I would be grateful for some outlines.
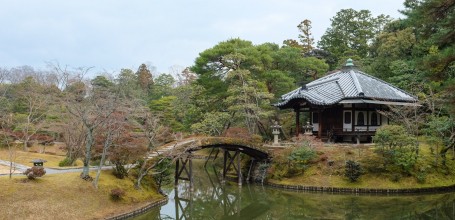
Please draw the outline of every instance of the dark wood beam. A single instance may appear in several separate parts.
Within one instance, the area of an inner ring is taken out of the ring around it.
[[[322,136],[322,112],[319,108],[318,110],[318,138],[321,138]]]
[[[296,137],[298,137],[300,132],[300,111],[299,107],[297,107],[293,110],[295,110],[296,116]]]
[[[351,116],[352,121],[351,119],[352,125],[352,130],[350,131],[355,131],[356,118],[355,109],[356,111],[355,106],[355,104],[352,104],[352,118]]]
[[[369,131],[370,119],[369,112],[370,114],[369,104],[367,104],[367,120],[366,124],[367,126],[367,131]]]

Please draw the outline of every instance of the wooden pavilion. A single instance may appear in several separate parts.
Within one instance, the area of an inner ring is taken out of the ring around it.
[[[354,66],[352,60],[348,59],[346,65],[340,70],[304,85],[282,96],[280,102],[273,105],[281,109],[293,109],[296,115],[296,134],[297,136],[302,132],[301,113],[308,113],[309,122],[312,126],[312,133],[323,139],[331,139],[335,141],[350,141],[355,139],[365,141],[370,140],[380,126],[389,123],[389,119],[377,111],[385,111],[391,106],[401,105],[402,106],[416,106],[418,101],[416,97],[388,83],[360,71]]]

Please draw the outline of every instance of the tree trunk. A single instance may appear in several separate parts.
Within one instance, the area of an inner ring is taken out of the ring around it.
[[[441,149],[440,153],[442,160],[442,165],[444,165],[445,167],[446,163],[446,154],[450,148],[451,150],[452,148],[452,152],[455,147],[454,145],[450,145],[448,146],[447,146],[442,149]]]
[[[27,146],[29,141],[27,139],[23,139],[23,151],[26,152],[28,151],[28,146]]]
[[[97,189],[98,187],[98,183],[101,172],[102,166],[104,165],[106,157],[107,152],[111,144],[111,133],[109,132],[107,137],[106,138],[105,143],[103,147],[102,157],[101,158],[100,163],[98,167],[96,176],[93,182],[94,187]]]
[[[135,185],[134,185],[136,189],[140,189],[141,187],[141,182],[143,178],[147,173],[148,172],[144,172],[147,161],[145,159],[140,169],[138,174],[139,174],[137,179]]]
[[[13,172],[15,172],[16,168],[14,166],[16,158],[16,146],[12,145],[11,144],[5,134],[6,145],[7,144],[9,152],[9,159],[10,163],[9,172],[9,179],[13,178],[12,177]]]
[[[143,178],[147,175],[150,170],[154,168],[157,164],[161,163],[161,161],[165,158],[161,158],[155,163],[154,163],[148,167],[147,166],[147,160],[144,160],[144,162],[141,167],[137,180],[135,184],[135,188],[138,189],[142,188],[141,187],[141,182]]]
[[[12,179],[12,173],[14,172],[13,165],[13,161],[10,161],[9,177],[9,179]]]
[[[435,158],[435,165],[437,168],[438,164],[438,160],[439,154],[440,152],[439,151],[439,147],[440,146],[436,145]]]
[[[453,146],[452,149],[452,160],[455,160],[455,146]]]
[[[81,178],[85,179],[85,178],[89,177],[89,166],[91,158],[91,149],[94,141],[93,132],[93,128],[88,128],[87,133],[87,139],[85,149],[85,158],[83,164],[83,171],[81,175]]]

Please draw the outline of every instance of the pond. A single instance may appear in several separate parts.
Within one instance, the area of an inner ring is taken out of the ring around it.
[[[155,208],[144,214],[133,219],[137,220],[154,219],[221,219],[225,220],[232,219],[455,219],[455,192],[449,193],[413,195],[361,195],[299,192],[283,190],[255,184],[246,184],[239,186],[233,182],[221,183],[213,167],[209,166],[206,171],[203,167],[203,163],[194,163],[194,191],[189,190],[189,184],[182,181],[176,188],[172,185],[164,189],[169,196],[169,202],[165,205]]]

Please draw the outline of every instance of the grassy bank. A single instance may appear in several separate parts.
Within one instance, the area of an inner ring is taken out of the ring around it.
[[[109,173],[112,171],[103,171],[100,180],[98,189],[95,189],[90,182],[85,181],[79,178],[79,173],[73,173],[46,175],[34,181],[29,181],[23,176],[16,176],[11,179],[7,177],[0,177],[0,185],[2,186],[0,192],[0,205],[2,212],[0,219],[99,219],[128,211],[139,207],[153,200],[157,200],[163,198],[152,188],[145,189],[138,191],[133,188],[133,180],[127,178],[122,180],[116,178]],[[119,188],[123,189],[126,193],[123,199],[119,201],[113,201],[110,197],[111,189]],[[94,172],[90,175],[94,176]]]
[[[316,151],[317,155],[313,160],[309,162],[307,168],[291,174],[285,174],[280,176],[276,174],[286,169],[286,165],[282,165],[269,172],[269,182],[277,184],[332,187],[351,188],[387,188],[391,189],[408,188],[419,188],[455,185],[455,161],[452,154],[448,152],[446,166],[441,165],[441,159],[435,164],[435,155],[431,151],[429,144],[421,144],[419,158],[414,167],[411,173],[393,172],[382,167],[382,161],[379,155],[375,151],[375,145],[326,144],[320,143],[312,143],[312,148]],[[345,164],[347,160],[357,161],[361,165],[362,174],[356,182],[351,182],[345,175]],[[279,160],[286,160],[285,154],[292,149],[286,149],[274,152],[275,158]],[[423,173],[423,178],[419,181],[416,177],[419,173]]]

